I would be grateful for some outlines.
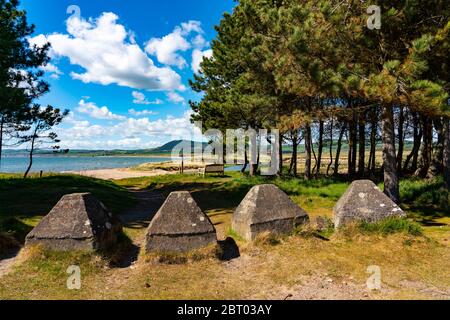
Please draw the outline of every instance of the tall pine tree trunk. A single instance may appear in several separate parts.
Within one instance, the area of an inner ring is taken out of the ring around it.
[[[444,142],[444,130],[443,123],[441,118],[437,118],[433,121],[437,136],[437,140],[434,149],[431,165],[429,172],[432,176],[436,176],[443,173],[443,164]]]
[[[356,139],[357,135],[356,118],[354,111],[353,112],[353,121],[350,121],[349,126],[349,136],[348,134],[349,140],[348,161],[348,174],[350,178],[354,177],[356,172]]]
[[[394,128],[393,111],[392,105],[385,105],[382,109],[382,129],[383,151],[384,173],[384,191],[386,195],[396,203],[399,203],[400,199],[399,190],[399,185],[396,162],[396,152]]]
[[[443,154],[444,172],[444,178],[446,186],[447,189],[450,190],[450,119],[444,119],[444,150]]]
[[[402,173],[403,160],[404,146],[404,124],[405,120],[404,113],[404,108],[405,107],[401,106],[399,111],[398,126],[398,143],[397,164],[397,170],[399,175],[403,174]]]
[[[365,175],[365,114],[363,111],[359,116],[359,150],[358,169],[358,173],[361,178]]]
[[[291,163],[290,165],[289,174],[293,174],[296,178],[298,171],[298,165],[297,167],[298,162],[297,157],[298,159],[298,133],[299,132],[295,131],[292,137],[292,144],[293,142],[292,148],[293,146],[292,153]]]
[[[333,165],[333,130],[334,122],[333,118],[331,118],[330,127],[330,137],[329,141],[330,145],[329,147],[330,161],[327,167],[326,175],[328,176],[332,165]]]
[[[417,165],[418,153],[420,149],[422,137],[422,130],[419,119],[417,113],[414,112],[412,116],[413,120],[413,147],[410,153],[407,157],[406,159],[403,167],[403,171],[410,171],[415,172],[417,169]],[[411,161],[411,171],[409,168],[409,164]]]
[[[311,128],[309,124],[305,126],[305,169],[304,176],[306,180],[310,180],[311,178],[311,173],[312,153],[312,137]]]
[[[424,129],[422,125],[421,124],[418,114],[416,114],[416,115],[419,131],[418,137],[417,141],[417,145],[415,147],[415,151],[413,155],[412,164],[412,171],[414,172],[417,170],[418,166],[419,153],[421,148],[422,141],[424,132]]]
[[[31,146],[29,154],[29,164],[27,169],[25,173],[24,174],[24,179],[26,179],[32,167],[33,163],[33,157],[35,145],[35,141],[37,136],[35,131],[33,135],[33,137],[31,141]]]
[[[247,148],[245,148],[244,155],[244,164],[241,170],[241,173],[244,174],[247,168],[249,162],[248,159]]]
[[[346,129],[346,125],[344,124],[341,129],[340,132],[337,143],[337,147],[335,159],[334,171],[334,175],[338,175],[339,173],[339,168],[340,162],[339,164],[341,150],[342,148],[342,142]]]
[[[378,125],[377,108],[372,109],[371,121],[371,125],[370,144],[371,144],[370,149],[370,153],[368,165],[368,169],[371,175],[373,176],[375,175],[376,163],[376,138]]]
[[[431,164],[432,148],[432,125],[429,118],[422,116],[423,134],[423,143],[422,147],[421,154],[420,166],[416,173],[416,175],[422,178],[426,178]]]
[[[312,170],[310,171],[315,174],[317,166],[318,161],[314,147],[314,143],[312,141],[311,143],[311,147],[312,153],[314,160],[314,166]]]
[[[316,174],[317,176],[320,175],[321,171],[322,158],[323,150],[323,146],[324,126],[324,121],[321,120],[319,123],[319,137],[318,146],[317,163]]]

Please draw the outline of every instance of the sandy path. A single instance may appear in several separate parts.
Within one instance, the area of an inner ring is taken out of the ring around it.
[[[73,174],[107,180],[117,180],[130,178],[149,177],[165,175],[176,174],[179,172],[172,172],[158,169],[150,171],[139,171],[123,168],[117,169],[107,169],[95,170],[77,171],[73,171],[63,172],[66,173]],[[188,173],[187,171],[184,172]]]
[[[18,249],[13,251],[12,251],[8,254],[4,258],[0,260],[0,278],[8,273],[11,269],[20,250]]]

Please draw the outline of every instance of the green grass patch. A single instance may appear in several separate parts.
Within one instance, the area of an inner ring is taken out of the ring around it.
[[[432,180],[424,180],[416,178],[407,179],[400,181],[400,188],[403,203],[410,212],[414,214],[416,219],[421,219],[425,224],[428,220],[432,220],[436,218],[450,217],[450,192],[445,188],[443,178],[439,177]]]
[[[358,227],[359,231],[366,234],[380,234],[385,236],[398,233],[402,233],[413,236],[422,236],[423,232],[422,228],[418,223],[402,218],[392,217],[376,223],[359,222]]]
[[[23,179],[15,175],[0,175],[0,232],[10,233],[18,240],[23,242],[25,236],[38,222],[41,217],[47,214],[63,195],[74,193],[79,193],[90,192],[101,201],[114,213],[119,213],[134,204],[135,200],[127,190],[117,185],[112,182],[73,175],[51,175],[41,178],[34,176],[28,179]]]
[[[231,237],[232,238],[237,241],[243,242],[246,240],[243,237],[238,234],[235,230],[230,227],[230,228],[227,229],[227,236]]]
[[[116,182],[121,186],[128,187],[134,187],[151,190],[167,195],[172,191],[185,190],[190,191],[203,210],[224,209],[232,210],[238,206],[247,193],[253,186],[261,184],[274,184],[289,195],[293,201],[308,211],[319,209],[319,214],[330,215],[333,207],[338,199],[345,191],[348,186],[348,183],[332,178],[322,178],[315,180],[307,181],[302,178],[284,177],[261,177],[263,176],[252,177],[236,172],[227,172],[225,177],[213,176],[215,175],[204,177],[192,174],[176,175],[171,175],[120,180]]]

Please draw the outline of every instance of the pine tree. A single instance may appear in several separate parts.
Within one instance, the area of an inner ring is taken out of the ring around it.
[[[4,144],[5,133],[9,133],[20,128],[20,124],[27,112],[32,101],[41,96],[49,90],[48,84],[41,79],[43,72],[37,69],[41,66],[45,66],[49,60],[47,53],[49,48],[48,44],[41,47],[31,46],[28,41],[28,37],[34,33],[34,25],[29,25],[26,18],[26,12],[18,9],[19,4],[18,0],[0,0],[0,162],[2,154],[2,148]]]

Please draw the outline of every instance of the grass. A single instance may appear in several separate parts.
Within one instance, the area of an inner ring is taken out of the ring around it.
[[[368,276],[365,271],[369,265],[379,265],[382,271],[382,283],[384,288],[391,288],[381,293],[368,292],[368,298],[377,299],[381,298],[398,299],[428,297],[426,292],[411,293],[409,288],[404,288],[402,283],[411,282],[440,291],[446,290],[450,284],[448,273],[450,255],[448,249],[420,238],[407,245],[405,235],[397,234],[385,238],[369,237],[359,241],[343,242],[338,240],[324,241],[293,236],[281,239],[275,244],[271,241],[263,241],[259,244],[251,245],[240,245],[243,258],[229,263],[223,263],[216,259],[203,259],[190,262],[182,261],[177,264],[172,260],[161,263],[141,260],[131,269],[110,268],[103,258],[95,254],[75,253],[55,253],[36,250],[33,254],[28,254],[12,273],[3,277],[0,283],[0,297],[7,299],[207,299],[285,298],[286,288],[308,287],[314,284],[307,279],[326,277],[337,283],[348,282],[360,283],[362,287]],[[66,270],[71,265],[79,266],[82,273],[82,290],[68,290],[66,286],[67,275]]]
[[[411,213],[417,213],[417,217],[424,223],[428,220],[432,220],[435,218],[442,218],[450,215],[450,195],[449,191],[445,189],[443,179],[440,177],[433,180],[423,180],[415,178],[404,180],[402,180],[400,184],[402,199],[403,202]]]
[[[404,233],[408,235],[417,236],[422,236],[423,232],[422,227],[417,223],[405,219],[393,217],[380,222],[372,223],[362,222],[358,224],[358,229],[361,233],[376,234],[380,234],[384,236],[397,233]]]
[[[63,192],[70,190],[69,185],[79,187],[80,183],[93,191],[109,206],[118,213],[133,202],[125,189],[130,187],[150,190],[165,195],[176,190],[188,190],[202,209],[209,215],[221,239],[230,236],[237,242],[242,258],[225,263],[213,257],[201,255],[183,259],[165,256],[154,259],[142,256],[132,268],[119,268],[109,263],[124,252],[132,242],[144,238],[145,228],[124,230],[127,239],[118,251],[105,255],[81,253],[54,253],[35,249],[30,253],[24,252],[13,272],[3,277],[0,283],[0,297],[6,299],[207,299],[284,298],[290,290],[319,290],[320,281],[325,277],[332,278],[335,283],[353,282],[363,288],[368,276],[366,272],[368,265],[379,265],[382,271],[384,292],[378,293],[367,292],[367,298],[408,299],[421,299],[433,297],[429,292],[442,292],[450,288],[450,278],[448,274],[450,255],[448,240],[450,233],[450,216],[445,203],[435,200],[442,197],[442,182],[410,179],[401,182],[401,194],[409,220],[391,219],[375,224],[358,224],[350,237],[344,237],[329,226],[318,230],[312,225],[309,233],[299,231],[289,236],[281,237],[263,236],[253,243],[246,242],[231,231],[231,217],[235,209],[251,187],[263,183],[276,184],[309,213],[313,224],[317,216],[328,222],[334,205],[349,185],[340,179],[323,178],[312,181],[290,178],[245,177],[238,173],[227,173],[225,177],[186,175],[173,175],[120,180],[115,183],[65,176],[58,179],[81,179],[66,183]],[[79,265],[82,271],[82,290],[66,289],[67,268],[71,265]],[[44,182],[32,181],[20,191],[27,195],[27,187],[42,194],[56,186],[45,180],[59,177],[45,177]],[[13,206],[13,197],[19,191],[14,188],[3,188],[3,182],[14,178],[0,179],[0,196]],[[36,218],[28,209],[16,208],[20,218],[27,225],[34,224],[27,220]],[[42,211],[55,201],[56,196],[42,205]],[[26,182],[16,181],[16,188]],[[11,225],[12,230],[21,226]],[[351,292],[357,298],[365,298]],[[36,190],[39,183],[41,190]]]
[[[102,180],[72,175],[50,175],[40,178],[35,176],[28,179],[23,179],[16,175],[0,175],[0,232],[11,234],[22,243],[25,236],[39,221],[41,217],[47,214],[63,195],[73,193],[77,193],[90,192],[101,201],[114,213],[118,213],[134,204],[134,199],[127,190],[111,182]]]
[[[131,168],[132,170],[143,171],[162,170],[172,172],[176,172],[180,171],[180,164],[175,163],[171,161],[167,161],[169,162],[151,163],[145,163]],[[204,166],[204,164],[202,164],[188,163],[184,165],[184,170],[194,170],[205,167]]]

